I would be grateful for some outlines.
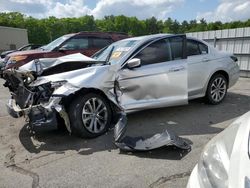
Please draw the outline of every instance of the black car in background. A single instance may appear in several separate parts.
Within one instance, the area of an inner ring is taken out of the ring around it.
[[[27,44],[29,45],[25,45],[15,50],[10,50],[2,52],[0,57],[3,58],[5,58],[5,56],[11,53],[18,51],[23,51],[36,49],[42,46],[43,45],[37,44]]]

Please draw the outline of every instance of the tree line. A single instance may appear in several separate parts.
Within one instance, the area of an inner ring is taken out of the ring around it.
[[[50,17],[41,19],[37,19],[23,14],[18,12],[11,12],[7,13],[0,13],[0,26],[15,27],[20,28],[24,28],[28,30],[28,38],[30,43],[42,44],[46,44],[55,39],[63,35],[68,33],[72,33],[82,31],[104,31],[123,32],[133,36],[145,35],[149,34],[162,33],[181,33],[202,31],[234,28],[241,27],[250,27],[250,18],[246,21],[238,21],[223,23],[219,21],[215,22],[211,22],[207,23],[205,19],[201,19],[200,21],[195,20],[185,21],[179,22],[170,18],[164,20],[158,20],[154,17],[149,18],[144,20],[140,20],[135,17],[127,17],[123,15],[117,16],[109,15],[111,16],[106,16],[102,19],[96,19],[92,16],[88,15],[76,18],[62,18]]]

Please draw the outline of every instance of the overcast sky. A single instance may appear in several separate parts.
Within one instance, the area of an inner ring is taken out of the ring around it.
[[[118,15],[135,16],[140,19],[148,18],[154,16],[159,19],[163,20],[170,17],[179,21],[204,18],[208,21],[216,21],[218,20],[223,22],[237,20],[245,20],[250,19],[250,0],[0,0],[0,11],[3,12],[16,11],[38,18],[42,18],[50,16],[61,17],[77,17],[85,15],[94,15],[95,18],[101,18],[106,15]]]

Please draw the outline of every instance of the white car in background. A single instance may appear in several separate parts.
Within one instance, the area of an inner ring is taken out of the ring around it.
[[[219,134],[212,139],[206,146],[202,154],[198,163],[193,170],[188,183],[187,188],[250,188],[250,111],[245,114],[232,123],[229,127]]]

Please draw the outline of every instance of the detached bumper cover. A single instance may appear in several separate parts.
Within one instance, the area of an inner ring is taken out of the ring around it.
[[[175,146],[181,149],[188,150],[192,149],[191,148],[190,144],[187,143],[183,138],[179,137],[172,132],[166,130],[166,131],[160,134],[156,134],[148,138],[140,137],[135,137],[125,136],[127,122],[127,118],[125,113],[121,113],[120,118],[116,125],[114,130],[115,144],[120,150],[127,151],[146,151],[155,149],[167,146]]]

